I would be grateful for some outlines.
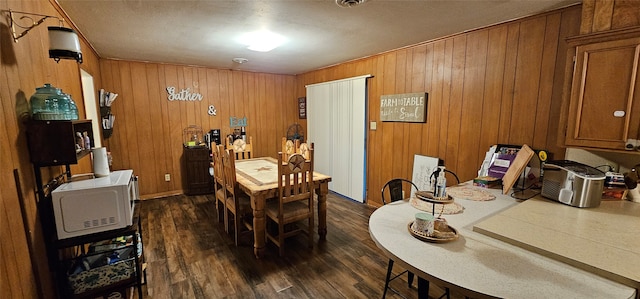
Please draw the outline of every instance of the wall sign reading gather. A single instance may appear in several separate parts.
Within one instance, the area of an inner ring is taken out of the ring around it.
[[[427,93],[410,93],[406,94],[382,95],[380,105],[380,117],[381,121],[413,122],[426,122]]]
[[[172,86],[168,86],[166,89],[168,94],[168,100],[171,101],[202,101],[203,97],[200,93],[192,93],[189,88],[185,89],[183,89],[179,92],[176,93],[176,88]]]

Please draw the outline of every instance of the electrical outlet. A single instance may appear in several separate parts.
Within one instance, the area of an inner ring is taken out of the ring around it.
[[[168,173],[166,174],[165,175],[165,181],[168,182],[171,180],[170,174]]]

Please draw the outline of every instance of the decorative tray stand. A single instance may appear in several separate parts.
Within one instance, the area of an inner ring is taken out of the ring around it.
[[[415,194],[418,199],[432,203],[437,204],[449,204],[454,202],[454,198],[449,195],[445,197],[440,198],[434,197],[432,192],[426,191],[417,191]],[[435,215],[435,205],[433,205],[432,214],[434,217]]]
[[[408,230],[410,234],[420,240],[430,242],[439,243],[443,243],[453,241],[457,239],[459,235],[457,230],[447,224],[447,227],[441,231],[437,231],[440,236],[429,236],[423,232],[414,230],[413,225],[414,221],[411,221],[408,225]],[[448,195],[445,197],[440,198],[434,197],[432,192],[424,191],[417,191],[415,194],[418,199],[432,203],[434,203],[432,210],[432,214],[435,218],[435,204],[450,204],[454,202],[454,198]],[[436,218],[440,218],[441,214],[436,217]]]
[[[435,243],[444,243],[456,240],[459,236],[458,231],[454,228],[448,225],[449,232],[450,231],[446,237],[432,237],[422,232],[417,231],[413,229],[413,225],[414,221],[411,221],[408,225],[408,230],[411,235],[420,240],[423,241]]]

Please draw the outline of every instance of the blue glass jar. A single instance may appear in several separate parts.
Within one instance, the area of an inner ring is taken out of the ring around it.
[[[36,93],[31,96],[30,101],[32,118],[36,120],[74,120],[78,119],[78,110],[73,99],[67,94],[63,93],[61,89],[55,87],[47,83],[44,86],[36,88]]]

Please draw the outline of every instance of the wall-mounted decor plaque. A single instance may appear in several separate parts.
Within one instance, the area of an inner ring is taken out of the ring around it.
[[[299,119],[305,119],[307,118],[306,109],[306,97],[299,97],[298,100],[298,105]]]
[[[406,94],[381,95],[380,112],[380,117],[381,121],[412,122],[426,122],[427,104],[427,93],[410,93]]]

